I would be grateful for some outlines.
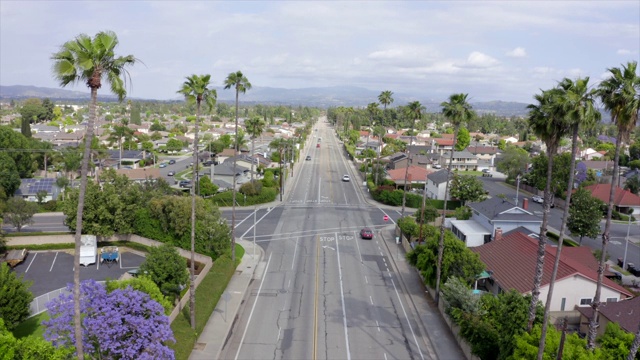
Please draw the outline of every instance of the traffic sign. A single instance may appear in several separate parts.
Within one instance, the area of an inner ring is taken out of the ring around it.
[[[384,221],[388,221],[389,220],[389,216],[388,215],[384,215],[383,219]]]

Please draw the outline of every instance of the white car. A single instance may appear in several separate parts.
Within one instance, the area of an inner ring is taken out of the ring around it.
[[[347,182],[351,181],[350,180],[350,179],[349,175],[343,175],[342,180],[342,181]]]
[[[533,196],[532,199],[532,201],[538,203],[543,204],[544,200],[542,197],[538,196]]]

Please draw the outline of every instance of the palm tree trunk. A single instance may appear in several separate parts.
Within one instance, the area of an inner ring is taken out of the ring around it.
[[[91,87],[91,100],[89,106],[89,117],[82,163],[81,168],[81,177],[76,218],[74,261],[74,286],[73,290],[74,306],[74,336],[75,340],[77,359],[84,359],[84,354],[82,330],[82,323],[80,299],[80,256],[81,238],[83,222],[83,212],[85,200],[87,184],[87,178],[91,148],[94,131],[94,126],[96,117],[97,97],[97,87]]]
[[[254,166],[255,152],[254,154],[255,148],[255,136],[256,135],[252,136],[252,141],[251,160],[251,179],[252,187],[254,184]]]
[[[555,145],[548,148],[548,156],[547,179],[544,192],[544,196],[543,217],[539,235],[537,259],[536,267],[533,282],[532,296],[529,308],[529,316],[527,328],[529,332],[532,330],[536,315],[536,310],[540,292],[540,285],[542,281],[544,266],[544,261],[547,239],[547,232],[548,220],[552,198],[551,188],[553,164],[553,155],[557,152],[557,148]]]
[[[199,166],[198,159],[198,125],[200,113],[200,108],[201,104],[199,99],[197,105],[197,115],[195,120],[194,137],[194,148],[192,172],[191,195],[192,200],[191,205],[191,245],[190,274],[190,320],[192,329],[196,329],[195,306],[196,308],[195,299],[195,238],[196,216],[196,186],[198,182],[198,170]]]
[[[640,325],[639,323],[638,331],[636,334],[629,353],[627,357],[627,360],[634,360],[638,351],[640,347]]]
[[[549,319],[549,315],[553,293],[555,282],[557,275],[564,238],[565,230],[569,213],[569,205],[571,201],[573,187],[575,164],[575,159],[577,152],[577,143],[579,124],[573,125],[572,149],[568,183],[567,186],[567,192],[565,198],[565,204],[556,253],[553,270],[551,276],[545,307],[538,353],[538,360],[542,360],[545,346],[545,342]]]
[[[441,220],[439,241],[438,248],[438,253],[436,275],[436,290],[435,301],[437,306],[439,300],[439,293],[441,281],[442,271],[442,266],[444,246],[445,226],[445,222],[447,207],[449,188],[450,177],[452,173],[452,163],[459,129],[459,125],[456,125],[454,131],[454,136],[447,172],[445,186],[445,193],[443,211]]]
[[[231,257],[233,262],[235,262],[235,223],[236,197],[237,189],[236,191],[237,179],[236,175],[237,169],[238,141],[238,111],[239,89],[237,83],[236,86],[235,113],[235,135],[234,150],[233,173],[233,185],[232,208],[232,218],[231,241]]]
[[[598,319],[599,315],[600,300],[602,288],[604,270],[606,259],[607,251],[607,246],[609,241],[610,235],[611,222],[614,204],[614,199],[616,186],[618,179],[619,165],[618,165],[621,146],[622,146],[622,131],[618,130],[614,160],[613,173],[606,221],[604,231],[602,235],[602,244],[598,270],[598,277],[595,295],[591,306],[593,307],[594,311],[589,323],[589,327],[587,335],[587,349],[593,349],[595,346],[595,340],[597,332]]]
[[[405,210],[406,198],[406,194],[408,190],[407,187],[409,168],[411,165],[411,155],[409,151],[407,151],[407,166],[405,172],[404,181],[403,192],[402,205],[402,209],[401,213],[403,217],[404,216]],[[411,187],[412,186],[409,186],[409,191]]]

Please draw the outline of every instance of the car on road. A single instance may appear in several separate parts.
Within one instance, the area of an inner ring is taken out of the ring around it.
[[[490,173],[490,170],[488,169],[483,169],[482,172],[485,173]]]
[[[305,160],[308,161],[312,160],[311,159],[311,156],[307,155],[309,156],[306,156]]]
[[[482,176],[485,177],[493,177],[493,175],[487,172],[483,172]]]
[[[347,182],[351,181],[350,180],[350,179],[349,175],[343,175],[342,180],[342,181]]]
[[[191,186],[191,181],[189,180],[181,180],[179,183],[179,187],[183,188],[187,188]]]
[[[167,176],[174,176],[175,174],[175,172],[173,171],[169,171],[167,174]]]
[[[160,163],[159,166],[159,168],[164,168],[168,165],[165,163]]]
[[[536,195],[531,198],[533,202],[540,203],[538,204],[542,204],[544,203],[544,199],[541,197]],[[556,207],[554,206],[556,205],[552,202],[550,206],[552,208]]]
[[[320,144],[318,143],[316,147],[319,148],[320,148]]]
[[[175,164],[177,162],[173,159],[169,160],[169,165]]]
[[[372,239],[374,236],[373,231],[369,228],[364,228],[360,230],[360,235],[362,239]]]

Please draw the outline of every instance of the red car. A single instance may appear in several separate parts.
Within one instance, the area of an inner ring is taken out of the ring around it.
[[[318,143],[316,147],[319,148],[320,148],[320,144]]]
[[[367,228],[363,228],[360,232],[360,235],[362,239],[372,239],[374,236],[373,232],[371,229]]]

